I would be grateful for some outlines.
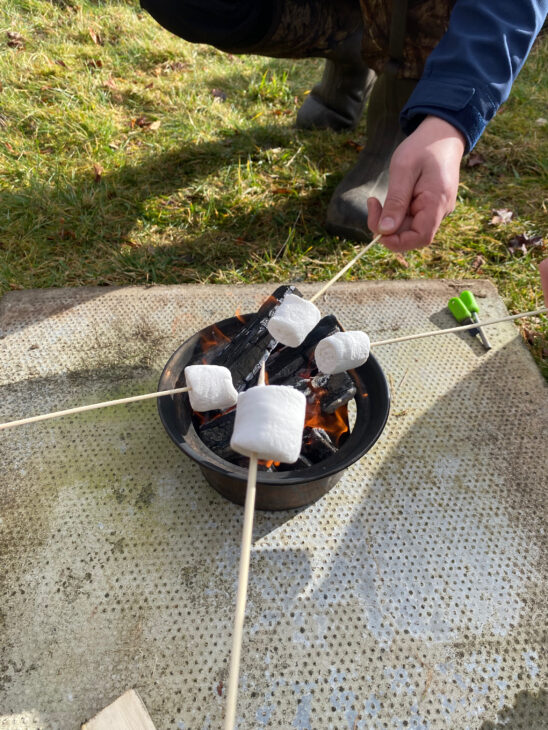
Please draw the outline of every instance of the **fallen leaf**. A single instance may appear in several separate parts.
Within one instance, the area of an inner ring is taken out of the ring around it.
[[[97,45],[103,45],[103,42],[101,37],[96,31],[89,27],[88,31],[91,38],[93,42]]]
[[[544,126],[548,125],[548,119],[540,117],[535,120],[535,124],[538,126]]]
[[[145,128],[149,126],[150,126],[151,122],[145,117],[144,116],[140,116],[140,117],[133,119],[132,120],[132,126],[137,126],[141,128]]]
[[[119,148],[119,144],[115,143],[116,142],[112,142],[108,144],[108,147],[113,150],[118,150]]]
[[[98,59],[91,59],[86,62],[86,66],[89,68],[94,69],[99,69],[103,67],[103,63],[101,59],[97,58]]]
[[[522,333],[527,342],[531,345],[535,344],[536,337],[536,333],[532,330],[526,325],[522,323],[521,328]]]
[[[395,253],[394,256],[399,263],[399,264],[405,268],[409,268],[409,263],[401,253]]]
[[[64,68],[67,68],[67,64],[62,60],[60,59],[56,59],[55,58],[54,63]]]
[[[93,164],[94,174],[94,180],[97,184],[101,180],[103,172],[103,168],[100,164],[96,163]]]
[[[8,43],[7,43],[9,47],[21,49],[24,48],[25,40],[22,35],[16,32],[12,31],[7,32]]]
[[[513,255],[520,251],[525,255],[528,253],[528,249],[536,247],[542,247],[544,242],[542,236],[534,236],[529,238],[524,234],[519,234],[511,239],[508,243],[509,252]]]
[[[478,272],[481,268],[485,262],[485,258],[480,254],[478,254],[474,260],[472,264],[472,269],[476,272]]]
[[[284,195],[293,194],[295,191],[291,189],[287,188],[273,188],[272,191],[273,194],[280,194]]]
[[[485,160],[481,154],[474,151],[470,153],[470,154],[466,163],[466,166],[472,168],[476,166],[485,164]]]
[[[155,76],[159,76],[163,73],[178,72],[176,71],[182,72],[191,70],[191,64],[186,62],[178,61],[168,61],[155,67],[152,72]]]
[[[227,100],[227,94],[221,89],[215,88],[211,90],[212,97],[213,96],[216,101],[223,102]]]
[[[513,211],[506,209],[493,209],[492,211],[493,215],[490,222],[491,225],[507,224],[512,220],[513,216]]]
[[[157,131],[161,125],[161,121],[160,120],[156,120],[150,124],[148,128],[153,131]]]
[[[6,142],[4,143],[9,152],[10,152],[13,154],[15,154],[15,150],[12,145],[8,142]]]
[[[58,238],[61,240],[67,240],[72,239],[72,240],[76,239],[76,235],[74,231],[67,229],[60,229],[59,233],[58,234]]]
[[[345,144],[351,147],[357,151],[357,152],[361,152],[365,146],[360,144],[354,140],[346,140]]]
[[[104,86],[114,90],[118,89],[117,88],[116,84],[112,77],[110,77],[104,82]]]

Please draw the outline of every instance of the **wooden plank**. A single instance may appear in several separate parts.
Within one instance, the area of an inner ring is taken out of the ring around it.
[[[118,698],[118,699],[98,713],[95,717],[81,726],[81,730],[156,730],[143,702],[135,690],[131,689]]]

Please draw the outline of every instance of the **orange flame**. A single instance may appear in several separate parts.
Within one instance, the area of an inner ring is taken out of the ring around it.
[[[245,324],[245,320],[241,313],[241,310],[239,306],[238,306],[235,313],[235,316],[240,322]]]
[[[322,429],[332,437],[337,447],[343,434],[349,431],[346,406],[342,406],[333,413],[322,413],[319,399],[315,399],[313,403],[307,403],[305,422],[305,427],[316,428]]]
[[[266,460],[258,460],[258,464],[267,467],[265,468],[269,468],[273,465],[277,467],[279,466],[281,462],[272,460],[264,461]]]
[[[208,332],[201,335],[200,343],[204,353],[211,349],[211,348],[226,344],[230,342],[230,338],[225,335],[216,325],[213,325]]]

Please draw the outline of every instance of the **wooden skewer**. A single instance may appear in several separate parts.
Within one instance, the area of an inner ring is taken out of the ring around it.
[[[13,427],[46,420],[106,407],[135,402],[153,398],[187,392],[191,389],[187,386],[178,388],[140,395],[118,399],[63,410],[12,421],[6,423],[0,424],[0,430],[4,430]]]
[[[382,234],[378,234],[371,242],[361,249],[355,257],[349,262],[330,280],[312,297],[310,298],[309,302],[314,302],[323,294],[361,258],[374,244],[378,242]]]
[[[103,402],[30,417],[0,424],[0,431],[26,424],[32,423],[111,406],[120,405],[164,396],[187,392],[189,387],[177,388]],[[536,310],[516,314],[480,322],[443,329],[430,331],[372,342],[370,346],[375,347],[412,340],[464,331],[475,328],[488,326],[504,322],[540,315],[548,312],[548,307],[543,307]]]
[[[256,488],[258,457],[254,454],[250,459],[249,464],[244,514],[244,523],[242,535],[238,584],[232,641],[231,660],[228,683],[227,696],[227,704],[225,717],[224,730],[233,730],[235,721],[239,675],[239,670],[248,582],[249,569]],[[263,360],[257,386],[265,386],[265,362]]]
[[[370,346],[374,347],[428,337],[442,335],[497,324],[502,322],[511,321],[521,318],[530,317],[548,312],[548,307],[544,307],[536,310],[485,321],[443,329],[431,331],[373,342]]]

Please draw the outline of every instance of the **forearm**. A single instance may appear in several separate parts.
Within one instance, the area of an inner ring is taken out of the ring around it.
[[[452,13],[448,30],[428,59],[423,76],[402,112],[401,121],[404,131],[409,134],[414,131],[427,115],[433,115],[445,120],[461,131],[466,141],[466,152],[473,147],[502,103],[508,97],[511,88],[548,13],[548,0],[457,0]]]

